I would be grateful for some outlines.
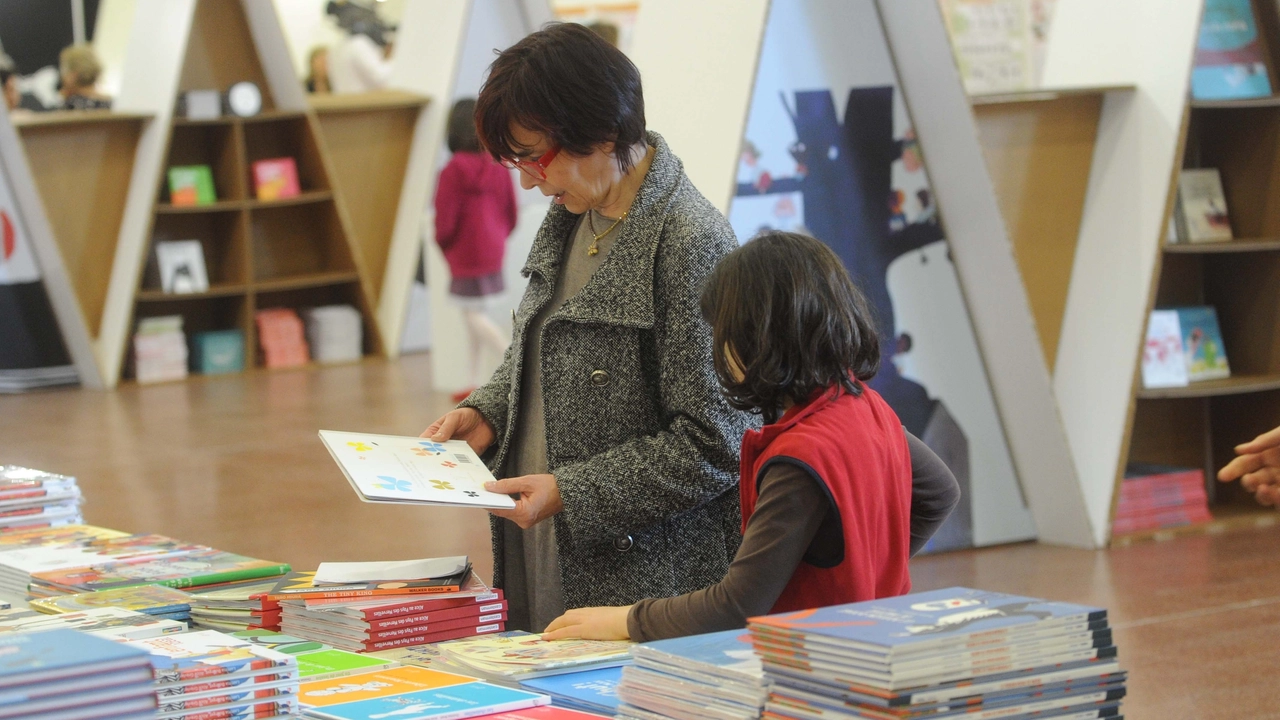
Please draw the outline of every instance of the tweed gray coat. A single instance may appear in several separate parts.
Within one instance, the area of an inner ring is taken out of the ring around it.
[[[648,143],[656,149],[652,163],[609,254],[581,291],[547,319],[543,327],[541,367],[549,469],[556,478],[565,510],[554,517],[565,607],[631,604],[646,597],[665,597],[696,590],[721,580],[739,545],[741,523],[737,483],[740,441],[752,418],[730,407],[721,396],[711,360],[711,329],[700,316],[700,286],[716,262],[738,244],[725,217],[696,190],[661,136],[649,132]],[[512,344],[493,377],[460,405],[477,409],[494,428],[497,440],[485,457],[493,469],[504,468],[520,404],[522,369],[529,324],[553,295],[564,249],[579,217],[554,204],[537,234],[523,273],[530,281],[516,313]],[[503,586],[503,523],[493,519],[495,585]]]

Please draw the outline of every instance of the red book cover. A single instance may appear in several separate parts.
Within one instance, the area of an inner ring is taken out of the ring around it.
[[[407,626],[382,630],[364,630],[347,626],[304,621],[286,617],[281,625],[291,628],[292,633],[320,633],[342,637],[351,642],[372,642],[440,633],[506,621],[508,617],[504,611],[487,615],[466,617],[453,620],[413,626]]]
[[[274,200],[295,197],[301,193],[296,163],[292,157],[283,157],[256,161],[252,164],[256,197],[260,200]]]
[[[381,631],[399,627],[422,625],[472,617],[491,615],[496,613],[505,614],[508,608],[507,602],[503,600],[482,605],[470,605],[417,615],[411,615],[387,618],[367,621],[367,627],[372,631]]]
[[[468,592],[463,593],[441,598],[424,597],[408,599],[404,598],[387,598],[382,603],[373,598],[359,599],[319,599],[307,598],[305,604],[307,608],[342,606],[340,614],[365,618],[370,620],[407,615],[423,614],[453,608],[478,604],[484,604],[503,599],[503,590]]]
[[[381,641],[357,642],[339,636],[307,631],[301,636],[286,623],[281,627],[288,634],[331,645],[336,648],[358,652],[369,652],[428,644],[499,632],[505,630],[505,623],[500,622],[479,626],[468,626],[463,628]]]

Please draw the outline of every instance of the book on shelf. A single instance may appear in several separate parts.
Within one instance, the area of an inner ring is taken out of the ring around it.
[[[28,609],[13,609],[0,611],[0,634],[39,632],[57,629],[70,629],[116,640],[134,640],[185,632],[187,628],[185,623],[116,607],[100,607],[77,612],[51,615]]]
[[[1150,314],[1144,346],[1141,367],[1143,386],[1148,389],[1187,386],[1189,380],[1181,330],[1178,314],[1176,310],[1153,310]]]
[[[256,197],[260,200],[279,200],[297,196],[301,193],[296,162],[291,156],[254,161],[252,167]]]
[[[264,365],[269,368],[294,367],[304,365],[310,360],[309,348],[306,342],[303,323],[296,310],[289,308],[270,308],[256,311],[255,318],[258,334],[259,346],[263,352]]]
[[[1201,19],[1191,79],[1193,97],[1198,100],[1218,100],[1268,97],[1272,91],[1259,24],[1250,0],[1206,0]]]
[[[0,637],[0,655],[5,659],[0,665],[0,692],[7,717],[27,718],[86,717],[109,717],[101,710],[127,718],[145,718],[155,711],[156,700],[152,687],[152,674],[147,652],[126,644],[67,629],[59,629],[37,633],[7,634]]]
[[[182,294],[198,293],[208,291],[209,285],[202,242],[198,240],[180,240],[176,241],[157,241],[154,246],[160,273],[162,291],[167,293]]]
[[[1225,347],[1218,321],[1216,310],[1211,306],[1176,307],[1182,339],[1188,377],[1191,382],[1227,378],[1231,375]]]
[[[436,505],[456,507],[513,508],[514,502],[508,495],[486,491],[484,484],[495,479],[485,465],[465,441],[434,442],[420,438],[320,430],[320,438],[361,500],[371,502]]]
[[[194,206],[214,204],[217,200],[212,171],[209,165],[171,166],[168,171],[168,179],[170,203],[175,206]]]
[[[133,340],[136,378],[139,383],[161,382],[186,378],[188,371],[188,349],[183,327],[183,318],[179,315],[145,317],[139,320]]]
[[[1179,237],[1187,242],[1194,243],[1225,242],[1233,239],[1227,204],[1219,170],[1212,168],[1182,169],[1178,179],[1177,224]]]
[[[191,365],[194,370],[207,375],[239,372],[244,370],[245,362],[244,334],[238,330],[217,330],[194,333],[191,340]]]
[[[358,310],[350,305],[331,305],[307,309],[303,313],[306,325],[306,335],[312,357],[316,362],[327,363],[354,362],[362,357],[362,319]]]
[[[1124,479],[1120,485],[1112,527],[1113,534],[1122,534],[1163,529],[1210,522],[1213,518],[1208,509],[1208,499],[1205,487],[1205,472],[1201,469],[1139,463],[1130,463],[1126,468]]]

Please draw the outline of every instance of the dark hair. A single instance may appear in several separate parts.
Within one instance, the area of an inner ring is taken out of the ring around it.
[[[551,23],[498,54],[477,99],[475,118],[481,144],[496,159],[515,156],[531,149],[516,142],[511,131],[513,123],[544,135],[563,150],[580,157],[591,154],[601,144],[611,142],[624,151],[645,139],[644,101],[639,71],[627,56],[584,26],[574,23]],[[629,152],[614,152],[620,170],[625,174],[635,162]]]
[[[474,116],[476,103],[476,99],[466,98],[457,101],[450,110],[447,126],[447,144],[450,152],[481,152],[482,149],[477,135]]]
[[[817,390],[837,386],[856,396],[862,393],[861,383],[873,377],[879,368],[880,350],[876,328],[867,303],[835,253],[817,239],[793,233],[768,231],[730,253],[718,263],[702,288],[701,314],[713,328],[715,370],[726,398],[735,408],[762,414],[769,423],[775,421],[786,400],[802,404]],[[727,351],[745,375],[740,382],[732,375]]]

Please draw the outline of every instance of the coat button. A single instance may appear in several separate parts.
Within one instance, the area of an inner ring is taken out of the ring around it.
[[[628,535],[623,537],[615,538],[613,542],[615,549],[619,552],[627,552],[633,547],[634,543],[632,537]]]
[[[606,386],[610,381],[610,376],[608,372],[604,370],[594,370],[590,376],[590,381],[593,386],[600,387]]]

